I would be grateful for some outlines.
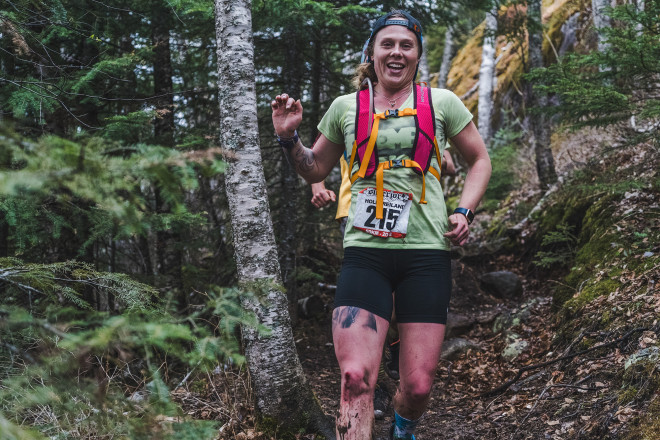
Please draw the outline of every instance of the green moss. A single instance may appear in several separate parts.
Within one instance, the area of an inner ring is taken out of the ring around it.
[[[619,392],[617,396],[617,402],[621,405],[625,405],[630,403],[634,401],[637,395],[639,390],[635,387],[630,386],[628,387],[623,387]]]
[[[545,25],[546,31],[548,38],[544,39],[542,51],[545,60],[549,60],[556,61],[555,51],[560,47],[563,37],[562,27],[565,23],[574,13],[587,10],[586,0],[568,0],[556,11],[551,15],[548,21]]]
[[[555,204],[555,209],[559,204],[564,209],[561,215],[556,213],[553,217],[542,222],[543,226],[548,227],[558,221],[577,227],[577,242],[578,246],[574,261],[570,263],[572,267],[562,284],[555,291],[553,297],[553,303],[556,309],[565,303],[570,316],[587,303],[600,296],[609,293],[617,288],[621,284],[610,279],[593,284],[584,286],[593,275],[594,268],[603,266],[617,257],[618,246],[613,247],[611,243],[617,243],[621,238],[612,227],[615,221],[609,212],[611,206],[617,202],[619,197],[611,194],[606,194],[597,198],[598,193],[587,196],[580,191],[574,191],[574,195],[567,198]],[[579,290],[581,294],[574,298],[575,293]]]
[[[602,327],[606,327],[611,323],[613,318],[610,310],[604,310],[602,314],[599,322]]]
[[[323,276],[304,266],[299,266],[296,272],[296,280],[298,283],[311,282],[319,282],[323,281]]]
[[[309,424],[311,416],[309,413],[303,412],[299,419],[293,421],[289,420],[283,424],[279,423],[275,418],[262,416],[257,418],[256,427],[258,430],[263,432],[268,438],[272,437],[283,440],[294,440],[299,439],[307,432],[306,428]],[[313,438],[320,440],[325,440],[324,436],[317,433]],[[318,402],[318,398],[314,399]]]
[[[448,214],[449,215],[454,212],[452,211],[457,207],[460,200],[460,194],[452,196],[446,198],[445,204],[447,208]]]
[[[643,360],[632,365],[623,372],[622,379],[622,391],[628,388],[637,390],[633,398],[638,401],[646,400],[652,396],[660,390],[660,370],[655,360]]]
[[[574,227],[576,233],[581,232],[583,221],[593,203],[590,199],[581,194],[577,194],[570,186],[566,190],[556,196],[553,201],[553,205],[548,208],[537,216],[539,227],[537,234],[540,238],[549,232],[554,230],[558,224],[563,224]]]
[[[604,295],[608,295],[616,290],[621,284],[619,281],[611,279],[605,279],[593,284],[585,286],[579,295],[573,297],[565,303],[564,307],[573,315],[585,305],[597,298]]]
[[[261,431],[268,437],[273,437],[284,440],[294,440],[297,438],[299,438],[298,433],[296,428],[285,428],[274,419],[270,417],[263,417],[258,420],[256,424],[256,428]]]
[[[642,412],[639,418],[634,421],[633,427],[623,438],[623,440],[655,440],[660,438],[660,400],[657,399],[651,403],[647,411]]]
[[[587,337],[583,337],[578,345],[578,349],[581,350],[585,350],[590,348],[594,346],[598,341],[592,338]]]
[[[204,378],[199,378],[190,382],[188,386],[189,390],[195,393],[203,393],[207,390],[209,382]]]
[[[559,285],[554,289],[553,295],[552,310],[555,312],[559,311],[564,304],[572,298],[575,293],[575,289],[571,288],[570,286],[564,285]]]

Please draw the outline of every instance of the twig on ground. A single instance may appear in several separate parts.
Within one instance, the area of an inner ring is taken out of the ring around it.
[[[545,367],[564,360],[571,359],[602,348],[607,348],[616,345],[629,338],[632,334],[648,330],[648,327],[641,327],[630,330],[620,338],[615,340],[592,347],[570,355],[561,356],[555,359],[537,364],[527,366],[520,368],[514,377],[500,386],[490,391],[481,394],[480,397],[489,397],[506,391],[508,388],[519,380],[524,372],[533,370]]]
[[[180,382],[174,389],[175,390],[183,386],[187,381],[191,375],[200,364],[202,362],[200,361],[192,368]]]
[[[522,421],[516,428],[516,429],[513,433],[510,438],[510,440],[512,440],[520,428],[520,426],[523,426],[526,421],[529,417],[534,411],[538,405],[538,404],[548,390],[552,385],[553,384],[546,386],[542,391],[538,398],[536,400],[533,406]]]

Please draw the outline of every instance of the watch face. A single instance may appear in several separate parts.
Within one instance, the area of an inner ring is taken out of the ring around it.
[[[454,210],[455,213],[459,213],[465,216],[468,221],[468,224],[471,224],[474,218],[474,214],[470,209],[464,208],[459,207]]]

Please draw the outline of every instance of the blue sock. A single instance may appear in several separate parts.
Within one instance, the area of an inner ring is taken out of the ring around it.
[[[413,433],[421,418],[421,417],[416,420],[409,420],[400,416],[399,414],[395,412],[395,416],[394,437],[398,439],[415,440]]]

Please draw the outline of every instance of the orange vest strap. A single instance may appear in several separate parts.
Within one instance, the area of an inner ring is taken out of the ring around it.
[[[439,172],[432,166],[430,166],[427,172],[431,173],[434,176],[440,181],[441,180],[441,176]]]
[[[417,109],[406,108],[401,110],[397,110],[395,114],[388,111],[372,115],[374,120],[366,150],[362,159],[360,168],[357,173],[353,174],[351,177],[351,182],[354,183],[357,178],[364,178],[366,174],[369,162],[377,139],[379,123],[380,121],[391,117],[414,116],[417,114]],[[353,150],[351,154],[351,159],[349,165],[349,170],[352,170],[357,150],[357,141],[355,141],[353,145]]]
[[[384,170],[388,170],[394,168],[417,168],[422,170],[421,166],[413,160],[406,159],[404,160],[400,160],[381,162],[378,166],[376,173],[377,193],[376,216],[377,219],[383,219],[383,207],[384,189],[383,174]],[[426,204],[425,197],[425,178],[422,172],[422,191],[419,203],[422,204]]]
[[[375,114],[374,117],[374,121],[371,132],[370,136],[364,156],[362,159],[361,166],[357,173],[357,176],[354,175],[352,178],[352,183],[358,178],[356,177],[364,178],[366,173],[371,156],[373,152],[377,137],[378,131],[379,121],[384,118],[383,114]],[[354,156],[357,149],[354,143],[354,151],[352,157]]]

